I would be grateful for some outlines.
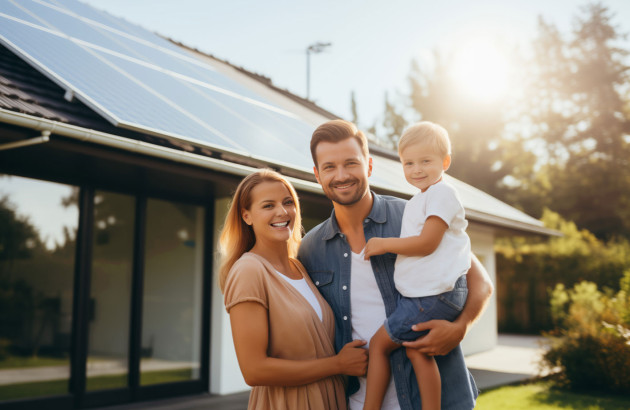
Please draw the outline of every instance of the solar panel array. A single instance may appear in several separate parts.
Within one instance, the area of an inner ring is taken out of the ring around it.
[[[9,48],[115,125],[182,140],[199,143],[223,151],[244,155],[296,169],[310,170],[312,162],[308,149],[313,126],[274,104],[163,38],[142,28],[74,0],[2,0],[0,4],[0,41]]]

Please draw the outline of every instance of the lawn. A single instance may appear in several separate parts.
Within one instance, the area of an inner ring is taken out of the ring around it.
[[[534,383],[512,386],[506,386],[484,392],[479,397],[475,408],[481,410],[505,409],[522,410],[538,409],[545,410],[557,409],[622,410],[630,409],[630,395],[620,396],[592,393],[577,393],[560,390],[551,387],[551,383],[547,381],[539,381]]]
[[[37,397],[65,394],[68,394],[68,379],[59,380],[25,383],[4,385],[0,386],[0,401],[6,400]],[[176,369],[172,370],[143,372],[141,376],[141,385],[147,385],[190,380],[192,377],[191,369]],[[120,376],[98,376],[87,379],[87,390],[101,390],[124,387],[127,382],[127,375]]]

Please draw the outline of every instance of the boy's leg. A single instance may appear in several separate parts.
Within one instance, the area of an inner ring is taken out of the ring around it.
[[[364,405],[364,410],[380,409],[388,386],[390,381],[390,354],[395,350],[401,346],[391,340],[384,326],[381,326],[370,340],[369,349],[369,357],[367,377],[366,395]]]
[[[435,359],[424,354],[412,348],[406,348],[406,353],[412,364],[417,380],[419,388],[421,401],[423,410],[439,410],[441,407],[441,382],[439,370]]]

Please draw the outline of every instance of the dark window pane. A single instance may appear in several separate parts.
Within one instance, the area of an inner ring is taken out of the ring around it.
[[[70,341],[72,322],[73,283],[75,262],[76,234],[78,226],[77,187],[0,174],[0,400],[63,394],[68,392]]]

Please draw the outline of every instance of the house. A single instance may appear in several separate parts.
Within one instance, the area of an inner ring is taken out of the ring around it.
[[[300,193],[306,230],[328,217],[332,208],[313,177],[308,142],[316,125],[337,117],[311,102],[274,87],[268,79],[177,44],[77,1],[0,1],[0,356],[0,408],[82,408],[197,393],[225,394],[246,389],[233,352],[229,324],[216,281],[217,264],[216,241],[232,192],[241,178],[259,167],[271,167],[286,175]],[[459,191],[468,215],[473,249],[494,279],[493,238],[505,234],[552,234],[540,222],[462,182],[449,178]],[[394,154],[371,146],[375,169],[370,183],[377,192],[407,197],[413,195]],[[497,339],[495,300],[463,343],[467,354],[491,348]]]

